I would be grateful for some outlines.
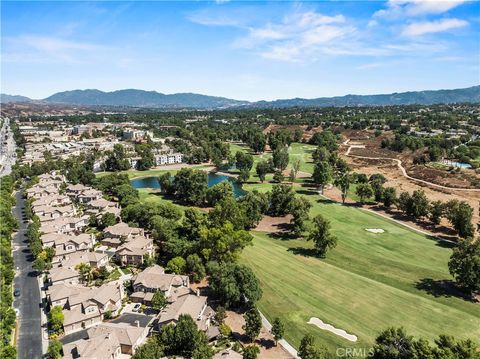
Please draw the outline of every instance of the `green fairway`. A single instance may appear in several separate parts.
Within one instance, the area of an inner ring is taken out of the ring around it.
[[[180,170],[178,169],[170,169],[166,166],[159,169],[153,169],[142,171],[130,169],[131,170],[116,172],[119,173],[124,173],[128,175],[130,179],[146,177],[154,176],[158,176],[164,173],[169,172],[173,175]],[[204,169],[210,167],[206,165],[199,165],[197,166],[191,166],[188,168],[200,169]],[[102,177],[115,172],[100,172],[95,175],[98,177]]]
[[[451,250],[438,242],[416,233],[379,216],[354,208],[319,200],[318,196],[307,195],[314,205],[311,212],[312,217],[320,212],[331,221],[334,234],[338,237],[338,246],[328,253],[327,259],[321,259],[311,256],[312,243],[301,240],[290,240],[272,239],[266,233],[252,232],[255,236],[254,245],[243,250],[242,261],[252,267],[261,282],[264,294],[259,304],[261,310],[271,320],[277,316],[286,320],[286,339],[297,348],[302,337],[308,332],[316,336],[319,342],[333,350],[338,347],[364,347],[373,344],[376,334],[390,326],[404,326],[410,334],[432,339],[441,334],[449,334],[461,338],[469,337],[473,339],[480,337],[480,306],[455,296],[435,296],[422,289],[417,289],[416,284],[423,280],[427,283],[434,281],[451,279],[447,265]],[[317,317],[327,323],[358,336],[358,342],[353,343],[307,323],[310,317]],[[376,234],[365,231],[366,228],[382,228],[386,233]],[[442,286],[433,284],[433,288],[442,291]]]

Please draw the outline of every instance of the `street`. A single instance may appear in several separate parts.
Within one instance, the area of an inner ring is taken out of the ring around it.
[[[0,130],[0,177],[11,174],[11,168],[14,164],[16,160],[16,146],[15,141],[13,137],[13,133],[10,128],[10,122],[9,118],[5,118],[2,126]]]
[[[20,295],[14,298],[13,306],[19,310],[18,322],[17,345],[17,358],[22,359],[33,359],[42,358],[43,349],[42,336],[43,330],[41,326],[41,299],[38,279],[32,268],[32,260],[26,236],[27,223],[24,223],[22,219],[25,202],[21,191],[17,191],[15,195],[16,201],[16,205],[13,210],[15,216],[19,221],[19,230],[15,235],[13,241],[13,254],[15,273],[14,288],[20,290]]]

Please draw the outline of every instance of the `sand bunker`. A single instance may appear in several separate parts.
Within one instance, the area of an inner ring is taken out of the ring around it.
[[[323,321],[318,318],[314,317],[311,317],[308,323],[309,324],[315,325],[321,329],[326,330],[339,336],[350,341],[355,342],[357,341],[357,336],[350,334],[349,334],[345,331],[341,329],[338,329],[329,324],[324,323]]]
[[[383,229],[375,228],[369,228],[365,229],[366,231],[374,233],[384,233],[384,230]]]

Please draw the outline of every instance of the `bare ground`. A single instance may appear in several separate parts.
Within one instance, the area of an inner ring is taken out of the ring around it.
[[[260,334],[255,342],[260,348],[260,352],[257,358],[266,359],[292,359],[294,358],[279,345],[275,346],[274,340],[271,334],[263,327],[262,328]],[[243,328],[242,328],[245,323],[242,313],[231,311],[227,311],[227,317],[224,322],[232,329],[232,335],[246,346],[252,344],[246,337]]]

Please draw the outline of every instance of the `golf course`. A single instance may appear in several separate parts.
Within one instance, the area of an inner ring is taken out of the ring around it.
[[[302,239],[286,239],[259,232],[253,232],[254,244],[243,251],[242,261],[253,269],[262,284],[263,296],[258,306],[271,322],[276,316],[282,318],[286,325],[286,339],[294,346],[298,348],[301,338],[308,333],[313,334],[321,344],[332,350],[339,347],[363,347],[371,345],[380,331],[390,326],[404,326],[410,334],[433,340],[440,334],[453,333],[459,338],[480,338],[480,306],[451,292],[451,277],[447,265],[451,252],[448,243],[440,242],[410,230],[389,220],[357,208],[345,206],[325,200],[312,192],[305,194],[313,205],[310,213],[312,217],[320,213],[331,222],[333,233],[338,237],[338,246],[329,252],[325,260],[314,257],[313,244]],[[312,316],[358,337],[357,342],[351,342],[337,335],[307,323]],[[365,230],[370,228],[383,229],[384,233],[372,233]]]

